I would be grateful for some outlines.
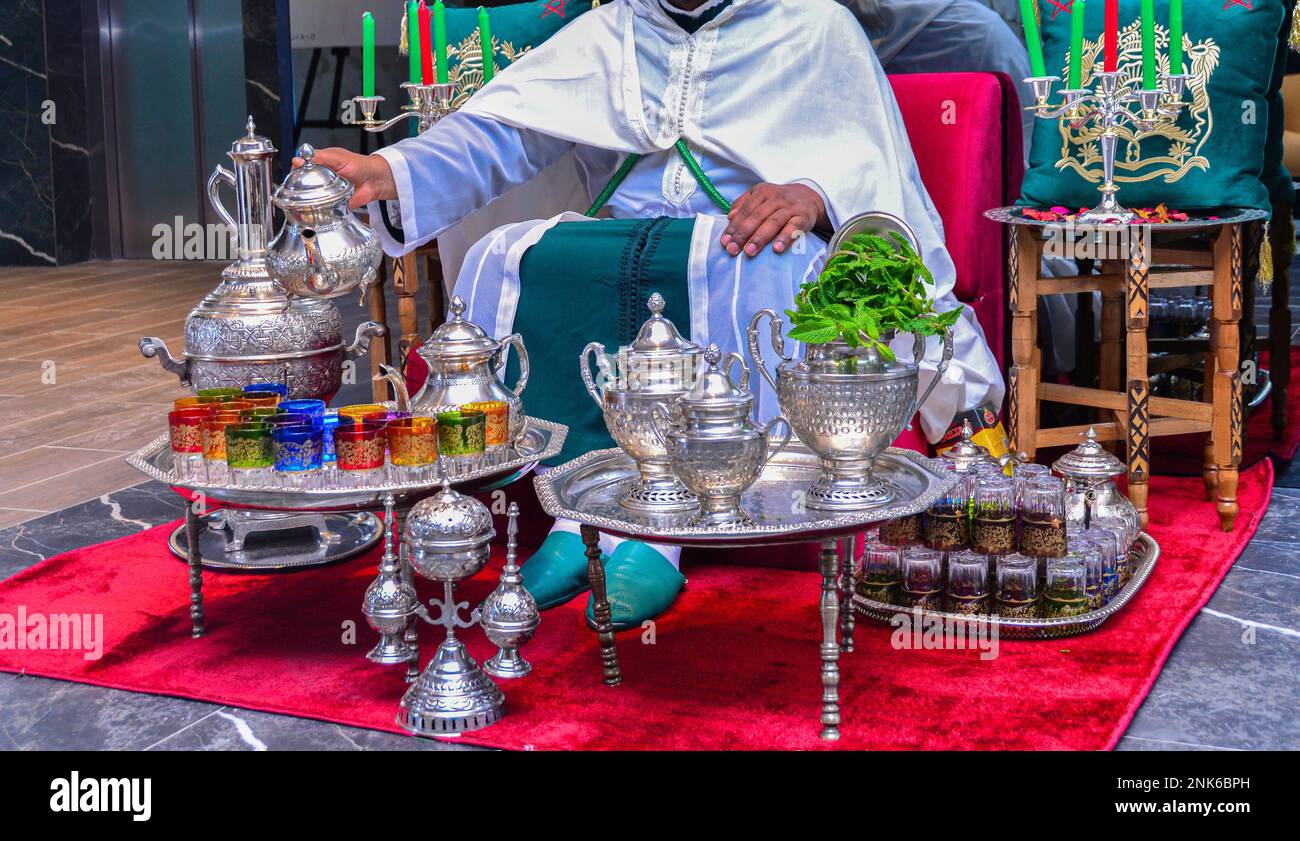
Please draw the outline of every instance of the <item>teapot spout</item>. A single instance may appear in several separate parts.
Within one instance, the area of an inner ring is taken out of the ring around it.
[[[372,381],[388,380],[396,395],[398,411],[409,412],[411,403],[409,394],[403,377],[394,367],[384,364],[379,364],[381,373],[374,376]]]
[[[319,294],[324,295],[330,292],[334,284],[333,272],[329,267],[321,251],[316,231],[310,228],[304,228],[300,234],[300,240],[303,246],[307,267],[305,281],[309,289]]]

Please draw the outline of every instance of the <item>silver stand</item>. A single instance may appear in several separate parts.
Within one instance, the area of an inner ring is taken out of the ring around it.
[[[823,540],[819,563],[822,580],[820,607],[822,626],[821,661],[822,703],[820,739],[834,741],[839,739],[841,719],[838,688],[840,681],[838,662],[840,651],[838,636],[839,627],[840,595],[837,587],[841,565],[835,539]]]
[[[410,102],[402,108],[401,113],[385,121],[377,120],[378,105],[385,100],[382,96],[358,96],[353,98],[362,112],[363,120],[359,123],[366,131],[374,133],[382,132],[409,118],[417,119],[419,133],[423,133],[432,125],[455,110],[452,105],[456,87],[450,83],[424,85],[408,82],[400,86],[408,92]]]

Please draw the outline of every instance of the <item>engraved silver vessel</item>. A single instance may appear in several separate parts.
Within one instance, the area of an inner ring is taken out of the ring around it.
[[[351,344],[344,344],[341,315],[332,302],[292,296],[268,273],[266,239],[272,227],[270,168],[276,150],[269,139],[257,135],[250,117],[245,135],[234,142],[229,152],[234,171],[218,166],[208,181],[208,196],[215,211],[236,231],[240,258],[222,272],[222,282],[192,310],[185,321],[185,351],[178,360],[159,337],[143,337],[138,344],[145,358],[158,358],[163,368],[177,375],[182,384],[196,390],[217,387],[242,387],[254,382],[281,382],[287,384],[290,397],[329,400],[340,388],[343,363],[367,352],[371,337],[383,335],[384,327],[372,321],[361,324]],[[218,194],[222,183],[234,188],[237,207],[233,216],[222,203]]]
[[[482,668],[489,674],[501,678],[513,678],[527,676],[532,670],[531,664],[519,654],[519,648],[532,638],[540,624],[540,614],[535,600],[523,585],[523,579],[517,561],[517,536],[519,509],[517,503],[511,502],[508,509],[507,548],[506,563],[501,573],[499,586],[480,605],[480,623],[488,639],[499,648],[497,654],[485,661]]]
[[[1141,530],[1139,513],[1133,503],[1119,491],[1114,480],[1128,471],[1125,463],[1104,449],[1097,439],[1095,428],[1090,426],[1084,436],[1085,440],[1077,447],[1065,454],[1052,464],[1052,470],[1064,478],[1066,485],[1066,521],[1086,527],[1097,517],[1118,517],[1126,523],[1131,534],[1135,535]]]
[[[781,412],[789,421],[799,439],[822,458],[822,476],[808,489],[806,503],[809,508],[828,511],[868,509],[888,504],[897,497],[897,489],[871,475],[875,459],[898,436],[941,379],[952,357],[953,335],[950,329],[944,337],[942,358],[926,391],[917,399],[918,367],[913,362],[883,360],[874,347],[853,347],[842,341],[805,345],[804,357],[798,361],[785,354],[783,322],[774,310],[764,308],[755,313],[747,330],[749,352],[756,367],[776,392]],[[917,248],[916,236],[903,221],[889,214],[867,213],[848,220],[830,241],[833,249],[848,236],[865,231],[897,231]],[[775,375],[768,371],[760,347],[760,322],[770,318],[770,342],[779,359]],[[925,337],[915,336],[913,358],[919,361],[925,352]],[[892,331],[881,334],[881,341],[888,342],[895,336]]]
[[[751,486],[767,463],[789,443],[792,433],[790,423],[779,415],[765,426],[753,423],[751,413],[754,398],[748,387],[750,370],[739,353],[730,353],[724,358],[717,344],[710,344],[704,352],[704,368],[690,391],[675,402],[675,411],[664,403],[655,404],[652,415],[652,426],[668,454],[672,471],[700,501],[696,522],[719,526],[752,522],[741,506],[741,494]],[[730,375],[732,365],[738,365],[742,373],[738,386]],[[779,423],[784,429],[784,435],[775,439],[771,431]]]
[[[655,405],[661,403],[671,404],[690,390],[703,353],[698,345],[682,337],[673,323],[662,315],[666,302],[658,292],[647,301],[652,317],[642,324],[635,341],[612,357],[599,342],[589,343],[580,356],[580,372],[587,390],[600,409],[611,438],[638,464],[640,479],[629,484],[622,497],[622,504],[630,509],[650,513],[670,513],[695,510],[697,499],[672,471],[668,453],[653,425],[652,412]],[[595,353],[599,373],[594,374],[587,359]]]

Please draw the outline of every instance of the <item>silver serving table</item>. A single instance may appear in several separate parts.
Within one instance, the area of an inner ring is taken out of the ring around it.
[[[406,513],[415,503],[437,491],[441,481],[415,482],[382,481],[360,487],[325,486],[311,489],[295,489],[276,486],[242,487],[175,475],[168,434],[164,434],[129,456],[127,462],[150,478],[165,483],[187,501],[185,522],[168,540],[174,550],[182,549],[190,571],[192,637],[204,635],[204,613],[201,572],[205,562],[200,539],[204,518],[243,511],[276,512],[295,520],[295,525],[320,531],[321,549],[297,552],[292,548],[248,550],[248,557],[239,558],[239,563],[208,562],[208,566],[255,570],[285,569],[341,560],[373,547],[383,536],[399,533]],[[560,453],[568,431],[565,425],[530,417],[520,441],[495,462],[452,477],[453,487],[465,494],[478,494],[502,488],[528,475],[540,461]],[[380,511],[391,513],[392,530],[386,530],[374,514]],[[343,543],[351,549],[345,554],[337,545]],[[332,553],[324,559],[319,555],[322,551]]]
[[[804,505],[807,488],[821,476],[819,457],[797,440],[769,462],[758,480],[743,494],[741,504],[751,522],[721,527],[693,524],[693,514],[649,515],[625,509],[617,503],[625,485],[639,476],[635,463],[619,449],[596,450],[533,478],[539,498],[547,514],[579,521],[586,552],[605,684],[613,686],[622,682],[598,542],[600,532],[689,547],[748,547],[812,542],[820,545],[821,679],[822,683],[821,738],[834,741],[840,737],[839,655],[852,651],[855,622],[852,604],[854,595],[853,568],[857,534],[880,522],[925,511],[957,482],[938,461],[908,450],[889,448],[877,458],[873,476],[891,484],[895,496],[889,504],[852,512],[821,512]]]

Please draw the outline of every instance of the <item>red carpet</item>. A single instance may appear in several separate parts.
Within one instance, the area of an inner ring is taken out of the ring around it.
[[[167,554],[165,527],[62,555],[0,583],[0,614],[104,612],[104,657],[88,663],[77,651],[0,651],[0,669],[395,731],[396,704],[405,688],[399,669],[372,666],[361,656],[374,639],[358,610],[362,592],[374,573],[375,555],[323,569],[273,575],[205,574],[209,636],[188,638],[186,569]],[[841,659],[845,723],[839,748],[1014,749],[1102,749],[1114,746],[1184,627],[1202,606],[1256,528],[1269,500],[1273,472],[1267,460],[1240,478],[1241,513],[1235,534],[1220,533],[1213,505],[1200,502],[1201,480],[1157,477],[1152,481],[1153,532],[1165,550],[1152,580],[1128,608],[1096,633],[1055,642],[1001,642],[999,658],[983,662],[975,651],[899,651],[890,647],[891,629],[859,622],[856,652]],[[504,683],[509,713],[500,723],[460,740],[503,748],[741,749],[829,747],[819,741],[818,577],[810,572],[698,563],[686,567],[690,585],[670,614],[659,620],[655,645],[643,644],[638,633],[621,634],[618,645],[626,681],[617,688],[602,685],[595,637],[580,620],[586,597],[545,613],[539,635],[523,652],[536,666],[532,677]],[[460,597],[475,604],[494,586],[499,562],[460,590]],[[492,652],[475,628],[463,634],[479,661]],[[425,658],[432,652],[433,628],[424,629]],[[356,622],[354,644],[344,634]]]
[[[1281,440],[1274,437],[1272,426],[1272,396],[1266,400],[1248,416],[1245,446],[1241,466],[1245,469],[1269,456],[1284,462],[1292,461],[1300,444],[1300,381],[1288,390],[1288,408],[1286,428]],[[1152,471],[1158,474],[1192,476],[1201,475],[1206,434],[1157,437],[1152,442]],[[1300,348],[1292,348],[1292,371],[1300,370]],[[1262,367],[1268,368],[1269,352],[1262,350],[1260,362]]]

